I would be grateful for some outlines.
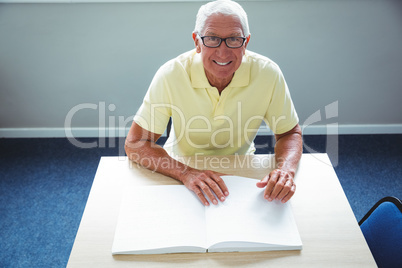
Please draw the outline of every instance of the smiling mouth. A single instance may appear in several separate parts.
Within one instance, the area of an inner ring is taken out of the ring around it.
[[[220,62],[213,60],[215,63],[221,66],[225,66],[231,63],[233,61],[226,62],[222,63],[224,62]]]

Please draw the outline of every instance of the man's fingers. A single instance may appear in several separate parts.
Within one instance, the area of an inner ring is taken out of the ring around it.
[[[266,187],[268,182],[269,176],[270,175],[266,175],[261,181],[257,182],[257,187],[262,188]]]
[[[284,191],[286,183],[287,183],[287,179],[283,177],[280,177],[276,183],[274,187],[270,197],[273,199],[279,199],[279,195]],[[291,186],[287,189],[289,190],[289,189]]]
[[[215,196],[212,192],[210,186],[208,184],[201,181],[199,186],[202,191],[208,198],[213,204],[217,205],[218,203],[218,202]],[[221,194],[222,196],[222,193]]]
[[[217,204],[217,201],[215,199],[215,195],[220,201],[224,201],[226,196],[229,194],[228,191],[227,187],[223,180],[220,176],[213,174],[212,173],[211,178],[206,178],[205,182],[213,192],[206,190],[209,192],[211,192],[211,194],[213,197],[212,201],[213,201],[214,204]],[[208,197],[210,197],[210,196],[207,192]]]
[[[264,194],[264,198],[270,201],[276,200],[280,200],[284,203],[286,202],[294,195],[296,187],[293,180],[289,174],[280,170],[274,170],[268,175],[269,177],[266,188]]]
[[[194,192],[198,197],[202,203],[206,206],[209,206],[209,202],[208,201],[205,197],[203,192],[198,188],[194,190]]]
[[[272,193],[277,182],[278,178],[279,177],[278,172],[272,172],[269,174],[269,178],[266,189],[265,190],[264,197],[269,201],[270,201],[274,200],[273,193]]]
[[[278,200],[282,200],[285,196],[289,194],[293,185],[293,183],[291,179],[287,179],[285,183],[282,188],[278,194],[276,198]],[[275,192],[275,189],[274,190]]]
[[[229,195],[229,192],[227,187],[225,183],[221,177],[220,176],[220,175],[213,174],[211,177],[212,177],[215,183],[212,185],[216,187],[217,188],[212,187],[215,193],[217,194],[222,193],[223,195],[223,196],[218,195],[220,199],[223,201],[224,199],[222,200],[222,197],[224,198]],[[216,189],[217,191],[214,190]]]
[[[207,170],[203,171],[197,170],[192,170],[188,175],[188,177],[183,182],[187,188],[193,191],[205,205],[209,205],[211,202],[216,205],[218,204],[218,200],[224,201],[229,194],[228,188],[219,174],[222,174],[216,172]]]
[[[284,203],[285,203],[290,200],[290,198],[294,195],[296,187],[296,186],[294,183],[292,187],[291,188],[291,189],[287,195],[283,198],[281,202]]]

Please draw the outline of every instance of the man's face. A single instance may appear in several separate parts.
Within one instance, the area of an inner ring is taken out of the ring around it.
[[[249,39],[249,35],[243,47],[237,48],[228,48],[223,40],[219,47],[211,48],[204,46],[201,39],[195,34],[192,35],[195,42],[197,53],[201,53],[202,60],[207,78],[212,86],[217,86],[223,83],[227,85],[231,80],[235,72],[240,67]],[[233,37],[244,37],[241,25],[239,19],[233,16],[215,15],[211,15],[206,21],[203,33],[199,34],[202,36],[214,36],[222,38]]]

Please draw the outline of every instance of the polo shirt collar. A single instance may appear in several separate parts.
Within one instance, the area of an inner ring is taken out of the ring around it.
[[[212,88],[206,76],[200,54],[199,53],[195,53],[191,67],[191,79],[193,88]],[[246,55],[242,57],[242,62],[240,66],[237,71],[236,71],[232,80],[228,87],[244,87],[249,84],[250,76],[250,64],[247,60],[247,50]]]

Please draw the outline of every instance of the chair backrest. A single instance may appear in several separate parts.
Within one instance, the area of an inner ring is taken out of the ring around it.
[[[370,249],[376,262],[379,267],[395,267],[402,268],[402,203],[398,198],[392,197],[385,197],[376,203],[370,210],[361,220],[359,224]]]

